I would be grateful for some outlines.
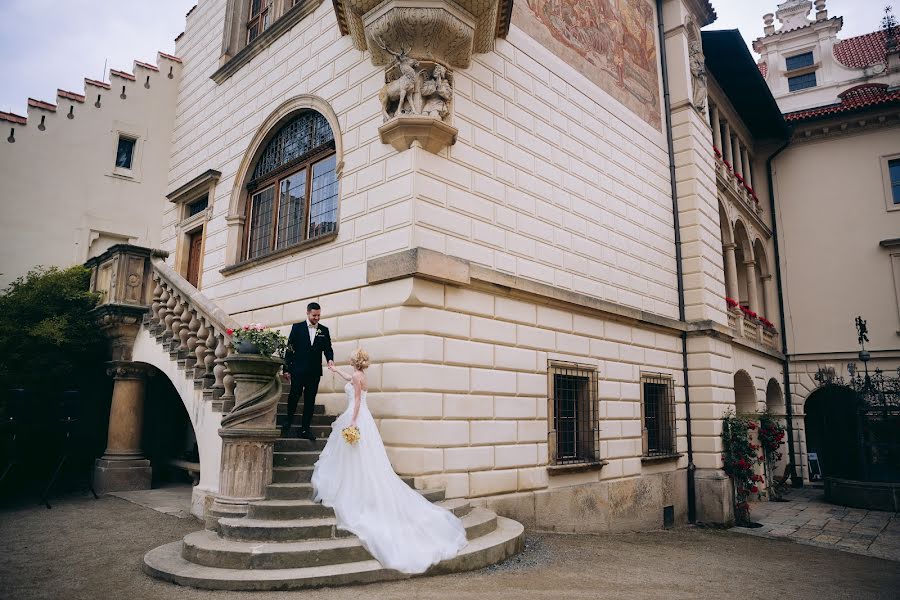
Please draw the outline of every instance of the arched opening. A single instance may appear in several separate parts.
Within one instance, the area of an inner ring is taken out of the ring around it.
[[[754,256],[756,276],[757,296],[759,301],[758,313],[762,316],[772,319],[772,311],[770,311],[770,300],[768,297],[768,282],[771,276],[766,251],[760,239],[757,239],[754,244]]]
[[[805,401],[805,433],[807,454],[813,452],[817,455],[822,475],[847,479],[858,479],[861,475],[861,449],[858,427],[856,394],[849,388],[836,385],[826,385],[814,391]]]
[[[734,236],[731,228],[731,224],[723,204],[719,202],[720,233],[722,242],[724,263],[723,265],[726,293],[726,297],[737,300],[740,297],[737,288],[738,275],[736,267],[736,262],[734,252]]]
[[[743,306],[747,308],[751,308],[751,297],[750,286],[756,283],[748,280],[748,270],[747,265],[754,260],[752,249],[747,231],[744,225],[741,221],[736,221],[734,229],[734,233],[736,246],[735,251],[735,258],[737,275],[738,291],[738,297],[734,298]]]
[[[738,370],[734,376],[735,410],[738,415],[751,415],[757,412],[756,390],[751,377],[746,371]]]
[[[199,479],[200,465],[199,451],[194,430],[187,412],[177,390],[163,373],[147,378],[145,390],[144,417],[142,440],[144,454],[152,462],[152,487],[162,487],[174,483],[191,483],[196,484]]]
[[[772,416],[784,416],[786,412],[785,402],[781,387],[776,379],[771,378],[767,384],[766,395],[766,409]]]

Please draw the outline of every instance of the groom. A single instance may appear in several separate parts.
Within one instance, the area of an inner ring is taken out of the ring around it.
[[[287,418],[282,428],[282,437],[288,437],[301,392],[304,397],[300,436],[310,441],[315,441],[315,436],[310,429],[319,382],[322,375],[322,353],[326,357],[329,367],[333,366],[333,352],[328,328],[320,324],[321,308],[318,303],[312,302],[307,305],[307,321],[293,324],[288,340],[288,347],[285,357],[284,378],[292,383],[288,399]]]

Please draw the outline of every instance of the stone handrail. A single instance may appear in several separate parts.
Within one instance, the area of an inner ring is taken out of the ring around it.
[[[206,297],[165,262],[164,257],[153,255],[151,259],[153,288],[152,301],[149,318],[150,330],[186,372],[192,370],[196,387],[204,389],[204,397],[216,401],[219,409],[229,411],[234,404],[235,381],[225,361],[231,350],[231,337],[227,330],[240,327],[236,321]]]

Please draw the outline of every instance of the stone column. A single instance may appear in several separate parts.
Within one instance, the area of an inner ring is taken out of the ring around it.
[[[760,309],[759,304],[758,284],[756,272],[756,266],[754,261],[745,261],[747,283],[748,293],[749,309],[754,312],[759,313]]]
[[[107,373],[114,377],[114,384],[110,412],[107,447],[102,457],[96,460],[94,471],[94,488],[99,493],[130,490],[149,489],[152,475],[150,461],[143,457],[141,447],[141,438],[143,422],[143,410],[147,369],[144,365],[125,361],[114,361]]]
[[[727,120],[724,123],[724,136],[723,141],[724,147],[721,148],[724,160],[733,163],[732,137],[730,125]]]
[[[726,291],[726,295],[732,299],[739,300],[739,289],[737,271],[737,266],[735,253],[736,243],[728,243],[723,245],[725,263]]]
[[[742,148],[743,175],[745,182],[748,187],[752,188],[751,163],[749,151],[745,148]]]
[[[207,528],[217,529],[219,518],[245,516],[248,503],[265,498],[266,488],[272,481],[273,456],[274,442],[280,435],[280,430],[276,428],[276,411],[282,388],[280,379],[277,375],[284,361],[253,354],[232,354],[223,360],[235,380],[235,404],[233,409],[223,417],[219,434],[222,440],[219,492],[207,514]]]
[[[720,152],[724,152],[722,147],[721,126],[719,118],[719,112],[717,106],[712,105],[710,113],[711,113],[711,125],[713,132],[713,142],[715,147],[719,149]]]
[[[765,304],[764,308],[766,313],[774,313],[773,308],[776,306],[773,292],[772,277],[771,273],[760,277],[763,289],[763,297]],[[764,314],[764,316],[774,323],[775,314]]]
[[[743,176],[743,169],[741,156],[742,154],[742,145],[739,137],[735,136],[732,141],[733,155],[732,163],[735,173]]]

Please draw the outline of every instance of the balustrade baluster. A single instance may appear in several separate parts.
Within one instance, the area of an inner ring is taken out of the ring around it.
[[[207,347],[206,342],[209,332],[206,326],[205,319],[195,313],[196,320],[198,321],[198,326],[194,338],[195,342],[194,351],[195,360],[194,377],[195,381],[201,380],[205,375],[206,370],[205,357],[207,353]]]

